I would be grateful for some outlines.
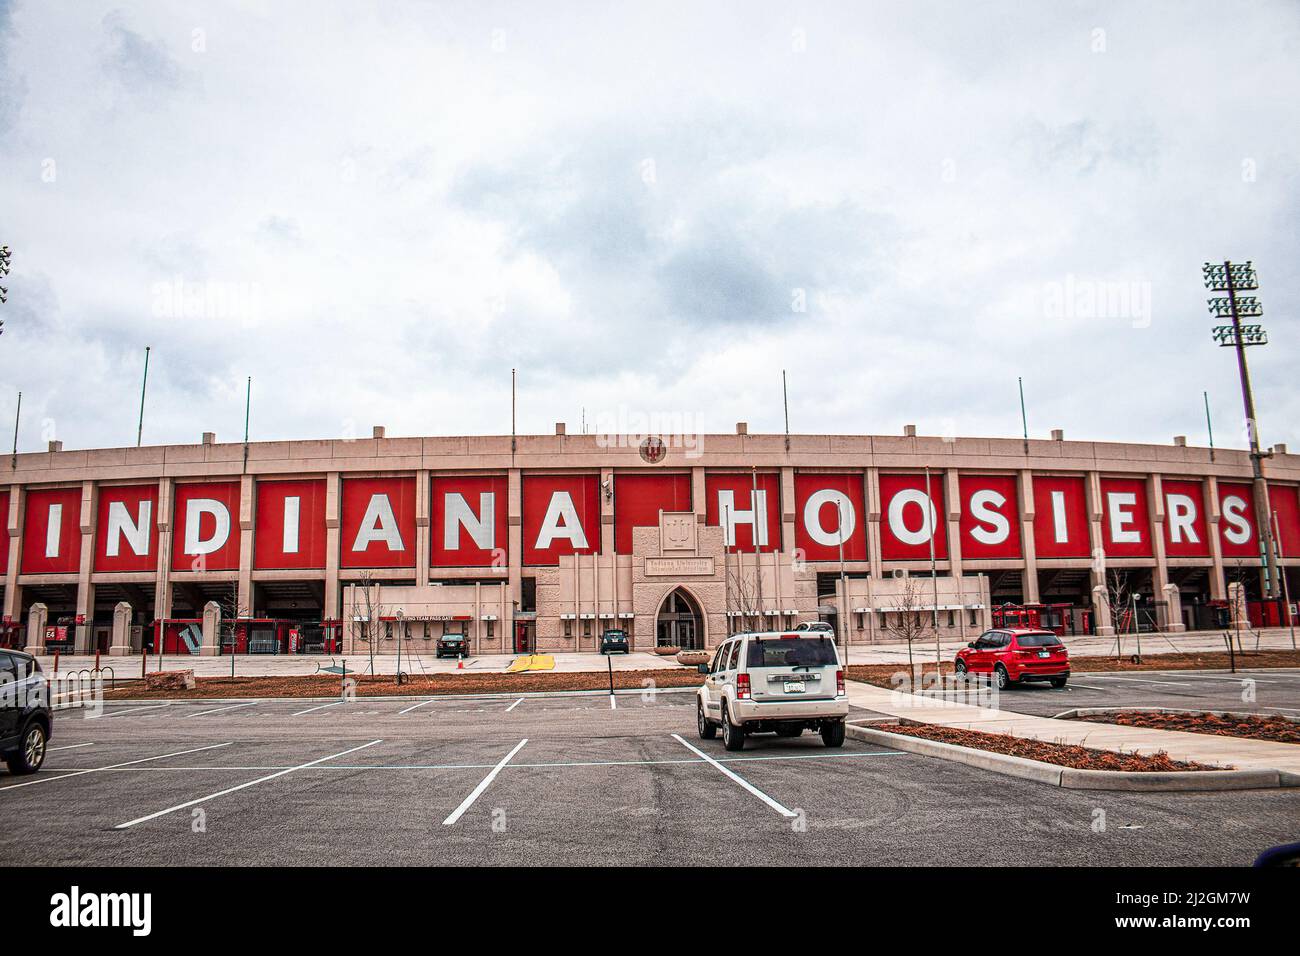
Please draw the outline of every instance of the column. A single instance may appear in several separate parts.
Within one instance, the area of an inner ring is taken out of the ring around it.
[[[254,530],[255,492],[253,476],[246,474],[241,477],[241,487],[239,513],[240,553],[238,580],[236,617],[244,614],[250,617],[255,616],[252,579],[252,571],[254,544]]]
[[[173,504],[171,478],[166,477],[159,479],[157,525],[159,533],[154,605],[154,620],[163,620],[172,616],[172,599],[170,581],[170,572],[172,541],[171,529]]]
[[[1096,625],[1095,629],[1098,636],[1112,636],[1114,632],[1111,618],[1104,539],[1101,522],[1103,517],[1100,488],[1100,477],[1097,471],[1089,471],[1085,480],[1087,513],[1089,524],[1089,536],[1092,555],[1091,574],[1093,609]]]
[[[95,607],[94,586],[91,577],[93,567],[95,540],[95,519],[96,499],[94,483],[90,481],[83,481],[79,528],[81,535],[81,550],[75,613],[80,623],[75,626],[74,654],[92,654],[93,628]]]
[[[1205,506],[1207,510],[1207,533],[1209,537],[1212,567],[1210,574],[1210,596],[1212,600],[1228,600],[1220,534],[1221,515],[1217,485],[1217,479],[1212,476],[1205,479],[1204,488]]]
[[[5,569],[5,583],[3,616],[7,621],[18,622],[21,616],[22,606],[21,590],[18,581],[22,540],[23,516],[25,503],[23,486],[16,484],[9,485],[8,513],[0,516],[4,520],[0,532],[8,537],[9,548],[7,565]]]
[[[26,642],[24,649],[27,653],[35,655],[42,655],[46,654],[45,639],[45,630],[48,619],[48,608],[43,602],[36,602],[31,606],[28,616]]]
[[[1035,508],[1032,470],[1022,468],[1018,473],[1019,502],[1021,521],[1021,543],[1024,565],[1022,576],[1022,586],[1024,601],[1029,604],[1041,603],[1034,531]]]
[[[431,518],[430,514],[431,502],[431,487],[430,472],[426,469],[421,469],[416,474],[416,493],[415,516],[416,532],[415,579],[417,586],[424,586],[428,584],[430,577],[431,547]]]
[[[215,601],[210,601],[205,604],[202,614],[202,643],[199,650],[199,656],[216,656],[220,653],[219,639],[221,612],[219,603]]]
[[[340,607],[340,507],[340,472],[329,472],[326,477],[326,497],[325,520],[327,537],[326,552],[326,561],[322,618],[328,620],[339,620],[343,616]]]
[[[130,656],[133,652],[130,639],[133,616],[132,607],[128,602],[123,601],[116,604],[113,615],[112,636],[109,655],[115,657]]]

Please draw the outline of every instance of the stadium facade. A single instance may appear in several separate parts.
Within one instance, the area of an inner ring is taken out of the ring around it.
[[[734,434],[673,437],[555,435],[391,438],[271,442],[159,446],[17,454],[0,489],[3,643],[32,650],[88,653],[361,652],[367,647],[425,653],[447,632],[463,632],[474,653],[595,650],[605,628],[625,629],[635,648],[712,646],[732,630],[827,619],[854,644],[895,639],[906,614],[920,615],[946,637],[973,636],[993,623],[1037,622],[1067,634],[1144,628],[1172,631],[1221,625],[1226,610],[1279,624],[1288,608],[1267,596],[1248,456],[1242,451],[1163,445],[917,436],[910,425],[902,436],[750,435],[741,423]],[[1266,463],[1269,511],[1290,593],[1299,584],[1300,460],[1278,445]]]

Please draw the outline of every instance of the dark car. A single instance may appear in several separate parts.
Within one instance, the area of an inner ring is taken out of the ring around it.
[[[600,653],[605,654],[616,652],[629,653],[629,644],[626,632],[620,629],[608,629],[603,632],[600,643]]]
[[[39,663],[33,656],[17,650],[0,650],[0,755],[14,775],[35,773],[43,764],[52,727],[47,688]]]
[[[467,636],[463,633],[457,632],[447,632],[438,638],[436,645],[436,658],[441,658],[445,656],[456,657],[465,657],[469,656]]]

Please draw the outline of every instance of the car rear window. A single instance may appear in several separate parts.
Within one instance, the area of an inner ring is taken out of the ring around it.
[[[1041,634],[1026,634],[1018,635],[1016,639],[1019,646],[1024,647],[1038,647],[1055,646],[1062,643],[1055,634],[1049,633]]]
[[[834,643],[828,637],[802,637],[798,638],[776,638],[750,641],[748,653],[748,667],[816,666],[837,664],[837,660]]]

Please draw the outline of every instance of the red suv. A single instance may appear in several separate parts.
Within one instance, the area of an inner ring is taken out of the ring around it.
[[[1023,681],[1049,681],[1054,688],[1065,688],[1070,673],[1068,651],[1055,632],[1033,629],[995,629],[984,633],[980,638],[958,651],[955,662],[957,675],[988,673],[994,676],[998,689]]]

